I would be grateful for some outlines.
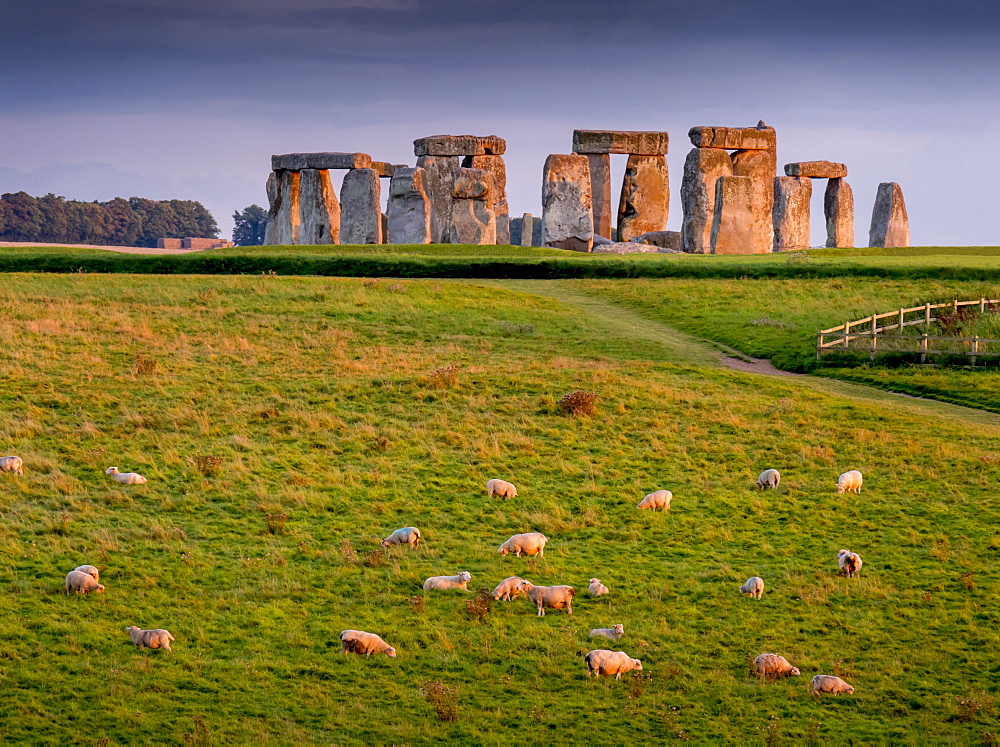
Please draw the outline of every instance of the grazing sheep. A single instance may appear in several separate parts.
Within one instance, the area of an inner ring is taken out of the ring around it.
[[[518,586],[518,590],[526,593],[533,603],[537,604],[538,616],[545,616],[544,608],[548,607],[554,609],[567,608],[567,614],[572,614],[572,601],[575,595],[575,589],[569,585],[547,586],[537,586],[524,579]]]
[[[740,594],[747,595],[755,599],[760,599],[764,591],[764,582],[762,578],[755,576],[748,579],[739,589]]]
[[[504,601],[510,601],[523,593],[517,587],[523,579],[514,575],[505,579],[499,583],[493,591],[494,600],[500,601],[502,597]]]
[[[624,635],[624,628],[622,624],[617,624],[610,628],[602,628],[592,629],[589,634],[589,637],[594,637],[598,636],[607,638],[612,641],[616,642]]]
[[[99,572],[97,568],[91,565],[81,565],[74,569],[75,572],[81,572],[92,576],[95,581],[99,581]]]
[[[171,652],[170,642],[175,640],[171,633],[164,629],[153,629],[147,630],[141,629],[135,626],[124,628],[129,634],[134,643],[141,649],[144,648],[157,649],[161,648],[168,652]]]
[[[0,458],[0,472],[11,472],[19,475],[23,475],[23,461],[20,457],[14,456],[8,456]]]
[[[498,479],[490,479],[487,483],[487,489],[489,498],[496,496],[506,499],[513,497],[517,497],[517,489],[512,483]]]
[[[348,653],[362,654],[369,658],[374,653],[383,653],[392,658],[397,658],[396,649],[388,644],[378,635],[358,630],[349,629],[341,632],[339,637],[342,642],[341,654]]]
[[[548,540],[546,536],[537,532],[515,534],[502,544],[499,549],[499,555],[505,556],[513,551],[518,558],[523,553],[530,556],[537,554],[544,557],[544,547]]]
[[[771,488],[776,489],[779,485],[781,477],[777,469],[765,469],[759,476],[756,483],[757,487],[762,490],[764,489]]]
[[[852,694],[855,692],[855,688],[840,678],[835,676],[827,675],[815,675],[811,682],[812,688],[812,693],[818,696],[824,693],[831,693],[837,695],[843,693]]]
[[[859,495],[863,481],[863,477],[861,472],[857,470],[851,470],[840,475],[837,482],[838,494],[842,494],[846,492],[853,492]]]
[[[598,596],[608,594],[609,590],[599,579],[591,577],[588,591],[591,596]]]
[[[847,577],[851,578],[856,576],[860,571],[863,563],[859,555],[842,548],[838,554],[838,563],[841,570]]]
[[[589,651],[584,657],[587,665],[587,676],[593,675],[598,677],[602,675],[609,676],[614,675],[616,679],[620,680],[622,675],[630,671],[643,671],[642,661],[630,657],[622,651],[616,652],[598,649]]]
[[[99,584],[97,579],[89,573],[79,570],[75,570],[68,573],[65,580],[65,593],[68,594],[72,591],[78,593],[89,593],[93,591],[97,593],[104,593],[105,589],[104,585]]]
[[[639,504],[637,504],[637,508],[642,509],[650,509],[654,510],[658,509],[665,511],[669,509],[672,498],[672,493],[668,490],[659,490],[645,496]]]
[[[112,466],[105,470],[105,474],[111,475],[116,482],[126,485],[138,485],[147,483],[147,479],[141,475],[131,472],[125,473],[121,473],[117,467]]]
[[[771,653],[764,653],[755,658],[754,665],[755,671],[761,677],[775,677],[800,676],[800,671],[797,667],[793,667],[785,658],[779,655]]]
[[[422,588],[425,590],[444,590],[459,589],[465,591],[469,590],[465,587],[472,577],[470,573],[466,571],[461,571],[457,575],[449,576],[437,576],[426,579]]]
[[[421,532],[415,527],[405,527],[396,530],[387,537],[381,541],[381,546],[386,548],[391,546],[398,545],[407,544],[412,548],[416,548],[421,540]]]

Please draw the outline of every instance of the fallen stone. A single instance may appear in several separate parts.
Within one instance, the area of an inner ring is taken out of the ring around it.
[[[775,252],[793,250],[808,249],[810,237],[810,204],[812,193],[812,183],[809,177],[774,177],[773,232],[773,248]]]
[[[612,229],[610,164],[610,156],[606,154],[586,154],[588,159],[591,178],[592,209],[595,233],[604,236],[610,236]]]
[[[716,180],[722,176],[728,176],[733,174],[732,162],[728,154],[722,150],[703,148],[694,148],[688,155],[685,162],[681,188],[681,199],[683,214],[681,237],[683,252],[706,254],[711,253],[711,236],[715,203]]]
[[[731,154],[734,176],[746,176],[752,179],[753,196],[750,205],[753,218],[752,235],[753,254],[764,254],[773,252],[773,219],[772,214],[774,198],[774,179],[776,175],[776,150],[740,150]]]
[[[276,199],[270,203],[268,225],[265,230],[265,241],[270,240],[270,245],[294,245],[299,243],[300,215],[300,172],[282,171],[275,174],[275,181],[273,189]],[[269,194],[273,190],[269,184]]]
[[[592,194],[588,158],[582,155],[551,154],[545,161],[542,184],[542,243],[546,246],[590,253],[593,245]]]
[[[645,233],[664,230],[668,221],[669,199],[668,169],[665,155],[629,155],[626,167],[618,212],[617,231],[618,242],[628,242],[632,237]]]
[[[753,242],[755,217],[752,207],[754,195],[753,178],[744,176],[722,176],[716,182],[716,201],[713,219],[711,239],[714,254],[755,254]]]
[[[463,159],[462,168],[481,169],[488,172],[493,178],[493,189],[490,207],[496,216],[497,228],[497,244],[507,245],[511,243],[509,224],[509,209],[506,190],[507,178],[505,162],[502,156],[490,155],[482,155],[478,156],[467,156]]]
[[[417,167],[425,169],[424,184],[431,202],[431,243],[444,243],[447,226],[451,214],[452,190],[454,182],[454,172],[460,167],[461,159],[456,156],[422,156],[417,159]]]
[[[641,155],[664,155],[668,153],[669,135],[664,131],[615,131],[593,130],[573,130],[573,152],[580,154],[618,154]]]
[[[649,232],[633,238],[629,241],[643,243],[653,245],[664,249],[668,249],[679,252],[682,251],[681,246],[681,233],[677,231],[664,231]]]
[[[479,155],[504,155],[506,148],[506,143],[504,139],[494,135],[486,136],[458,135],[438,135],[418,139],[414,141],[414,151],[416,156],[456,156]]]
[[[281,170],[300,171],[306,169],[324,170],[333,169],[348,169],[369,168],[372,162],[371,155],[360,153],[324,152],[326,153],[294,153],[272,156],[272,170],[277,171]]]
[[[873,211],[869,237],[869,247],[906,247],[910,245],[910,238],[908,218],[901,188],[898,183],[891,182],[879,184]]]
[[[426,244],[431,242],[431,206],[424,182],[424,170],[420,168],[397,168],[390,181],[387,208],[387,241],[391,244]]]
[[[536,221],[532,214],[526,213],[522,215],[521,224],[521,230],[519,246],[533,246],[533,242],[534,230]]]
[[[765,126],[761,128],[738,128],[698,126],[690,129],[688,134],[694,146],[700,148],[711,148],[735,150],[767,150],[776,148],[776,136],[774,128]]]
[[[593,239],[593,245],[594,247],[616,243],[612,241],[608,238],[599,234],[595,233]]]
[[[652,254],[661,253],[660,248],[654,245],[635,242],[611,242],[607,244],[595,245],[592,250],[592,253],[601,254]]]
[[[339,244],[341,216],[341,208],[331,182],[329,171],[325,170],[304,169],[300,173],[300,226],[298,243],[310,245],[315,244]]]
[[[341,226],[340,239],[342,244],[382,244],[382,214],[380,208],[380,192],[379,177],[373,169],[364,168],[351,170],[345,175],[341,191]]]
[[[847,168],[845,164],[823,161],[810,161],[808,162],[796,162],[785,164],[784,171],[786,176],[794,177],[825,178],[830,179],[847,177]]]
[[[827,232],[826,247],[854,247],[854,207],[853,192],[846,180],[841,178],[836,178],[828,180],[824,198],[824,212]]]

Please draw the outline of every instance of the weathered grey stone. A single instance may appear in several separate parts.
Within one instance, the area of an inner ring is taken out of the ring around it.
[[[292,153],[272,156],[272,170],[283,170],[300,171],[306,169],[324,170],[333,169],[346,169],[369,168],[372,162],[371,155],[361,153],[322,152],[324,153]]]
[[[910,245],[910,237],[907,212],[901,188],[898,183],[890,182],[879,184],[873,211],[869,237],[869,247],[906,247]]]
[[[828,180],[824,198],[824,213],[827,231],[826,247],[854,247],[854,203],[852,189],[845,179],[837,178]]]
[[[282,171],[276,173],[273,188],[270,179],[268,187],[269,197],[273,192],[275,199],[270,203],[268,225],[265,230],[265,240],[272,245],[293,245],[299,243],[300,216],[300,172]]]
[[[533,246],[534,227],[536,222],[532,214],[526,213],[521,217],[522,225],[519,246]]]
[[[810,232],[810,202],[812,194],[812,183],[809,177],[774,177],[773,188],[774,192],[773,217],[773,247],[775,252],[781,251],[805,249],[809,248]]]
[[[546,246],[590,253],[593,245],[593,233],[591,182],[588,158],[582,155],[551,154],[545,161],[542,184],[542,242]]]
[[[331,182],[329,171],[325,170],[304,169],[300,173],[300,211],[301,219],[298,244],[339,244],[341,208]]]
[[[734,176],[746,176],[752,179],[753,198],[750,205],[753,218],[752,254],[764,254],[773,252],[773,222],[772,213],[774,197],[774,181],[777,167],[775,150],[739,150],[731,154]]]
[[[460,168],[454,173],[451,213],[446,233],[446,243],[486,245],[496,244],[496,216],[490,206],[494,198],[495,189],[491,173],[482,169]]]
[[[653,254],[660,253],[660,248],[654,245],[635,242],[612,242],[605,244],[595,245],[592,250],[593,253],[600,254]]]
[[[653,245],[664,249],[668,249],[676,251],[681,251],[681,233],[677,231],[670,231],[665,230],[649,232],[633,238],[630,241],[643,243]]]
[[[543,239],[543,224],[540,217],[536,216],[533,221],[531,246],[540,247],[544,246]]]
[[[610,172],[610,156],[606,154],[587,154],[591,179],[592,208],[595,233],[602,236],[610,236],[612,229],[611,185]]]
[[[395,171],[390,182],[387,209],[387,228],[388,244],[430,244],[431,237],[430,230],[431,208],[424,181],[424,170],[420,168],[400,168]]]
[[[426,190],[431,201],[431,243],[445,243],[444,237],[451,214],[452,190],[454,182],[454,172],[460,167],[461,159],[456,156],[422,156],[417,159],[417,166],[424,169],[425,173],[424,180]]]
[[[496,216],[497,230],[497,244],[507,245],[511,243],[509,224],[509,210],[506,191],[507,179],[505,162],[502,156],[490,155],[482,155],[478,156],[467,156],[463,159],[462,168],[481,169],[488,172],[493,178],[493,186],[492,199],[489,206]]]
[[[414,151],[416,156],[456,156],[479,155],[504,155],[506,148],[506,143],[504,139],[494,135],[486,136],[460,135],[438,135],[418,139],[414,141]]]
[[[372,161],[370,167],[371,168],[376,171],[377,175],[381,178],[392,178],[396,166],[387,162]]]
[[[613,154],[646,155],[664,155],[668,153],[669,135],[664,131],[616,131],[594,130],[573,130],[573,152],[580,154]]]
[[[340,239],[342,244],[382,244],[382,215],[380,207],[380,190],[379,177],[373,169],[364,168],[349,171],[345,176],[341,190],[341,230]]]
[[[784,171],[786,176],[794,177],[823,178],[842,178],[847,176],[847,168],[845,164],[826,161],[811,161],[807,162],[796,162],[785,164]]]
[[[669,197],[668,169],[665,155],[629,155],[626,167],[618,212],[617,237],[618,242],[627,242],[633,237],[652,231],[665,230],[668,218]]]
[[[683,214],[682,234],[682,248],[684,252],[706,254],[711,253],[711,236],[715,204],[716,182],[719,177],[732,175],[732,161],[725,151],[715,149],[695,148],[688,155],[685,162],[681,188],[681,198]]]
[[[593,247],[615,243],[610,239],[606,237],[599,234],[595,233],[593,239]]]
[[[381,219],[381,237],[380,244],[388,244],[388,217],[386,213],[380,213]]]
[[[277,245],[277,215],[279,208],[279,178],[277,172],[270,172],[266,182],[266,192],[269,207],[266,226],[265,225],[264,245]]]
[[[713,148],[735,150],[767,150],[776,148],[776,135],[773,127],[741,128],[698,126],[690,129],[688,134],[694,146],[700,148]]]
[[[716,182],[716,201],[713,219],[711,238],[713,253],[720,254],[754,254],[754,228],[755,218],[752,205],[754,197],[753,178],[744,176],[722,176]]]

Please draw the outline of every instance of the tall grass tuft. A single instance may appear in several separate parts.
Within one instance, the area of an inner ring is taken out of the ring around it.
[[[458,686],[447,686],[441,681],[426,680],[421,688],[421,692],[425,699],[431,706],[441,721],[450,722],[456,721],[458,717]]]
[[[583,390],[577,389],[563,396],[557,403],[557,407],[562,412],[574,416],[590,416],[596,414],[596,402],[598,398],[597,394]]]
[[[159,365],[158,360],[151,356],[143,354],[136,354],[134,358],[133,367],[133,372],[137,375],[150,375],[154,374],[158,371]]]
[[[223,458],[218,456],[210,455],[199,455],[192,458],[192,462],[196,470],[204,476],[209,477],[217,475],[223,462]]]
[[[289,516],[279,513],[265,513],[263,519],[267,533],[273,535],[286,535],[286,523]]]
[[[473,598],[464,602],[465,612],[469,619],[478,622],[483,622],[489,615],[492,609],[494,601],[492,593],[490,589],[484,587],[479,589]]]

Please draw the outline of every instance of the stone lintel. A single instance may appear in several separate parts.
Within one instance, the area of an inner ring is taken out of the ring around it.
[[[762,128],[755,127],[741,128],[698,126],[690,129],[688,134],[694,147],[734,150],[773,150],[776,146],[776,134],[774,128],[766,126]]]
[[[668,153],[669,134],[663,131],[620,131],[598,130],[573,130],[573,152],[580,154],[618,154],[641,155],[664,155]]]
[[[321,152],[323,153],[294,153],[279,155],[271,155],[272,170],[300,171],[306,169],[324,170],[333,169],[347,169],[370,168],[372,163],[371,155],[363,153]]]
[[[416,156],[465,156],[488,155],[504,155],[506,148],[506,140],[494,135],[485,136],[463,135],[436,135],[418,139],[414,141],[414,151]]]
[[[785,175],[791,177],[825,178],[829,179],[838,178],[845,178],[847,174],[847,168],[845,164],[826,161],[811,161],[807,162],[796,162],[785,164],[784,169]]]

